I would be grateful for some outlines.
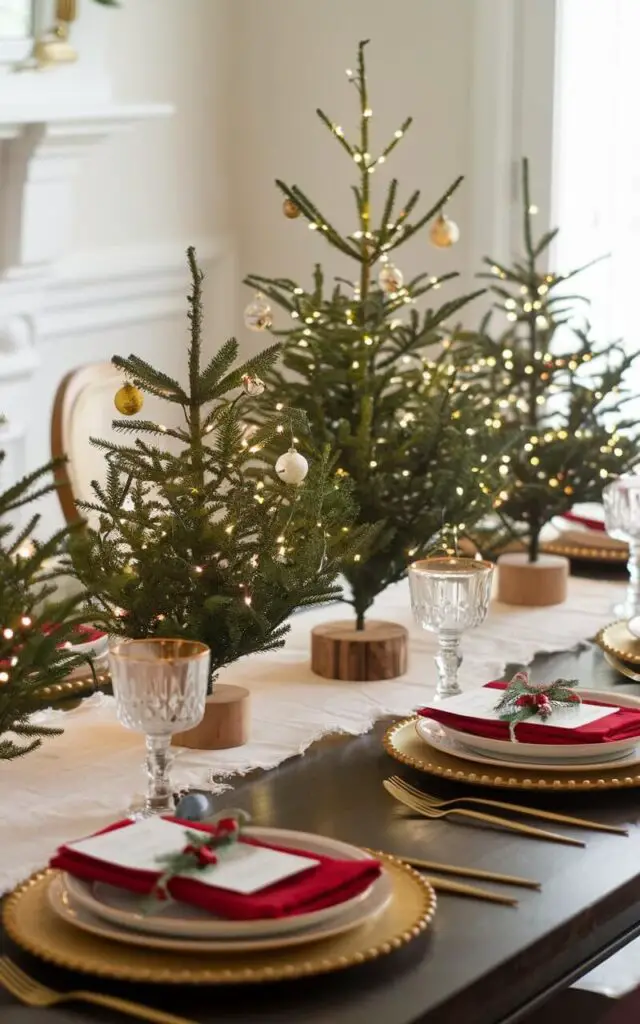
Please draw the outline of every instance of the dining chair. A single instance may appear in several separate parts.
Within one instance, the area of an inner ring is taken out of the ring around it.
[[[122,373],[109,362],[100,362],[79,367],[67,374],[59,384],[54,400],[51,423],[51,452],[54,459],[66,456],[67,461],[59,465],[53,473],[58,485],[57,493],[65,520],[69,523],[77,521],[79,514],[76,505],[77,501],[91,501],[94,497],[90,481],[104,482],[106,475],[106,459],[90,442],[91,436],[109,439],[114,437],[112,422],[115,415],[113,396],[123,382]]]

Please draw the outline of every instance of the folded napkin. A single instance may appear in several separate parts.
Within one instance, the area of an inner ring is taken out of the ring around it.
[[[594,700],[584,702],[602,707],[612,706],[612,714],[575,728],[569,728],[546,725],[539,719],[536,724],[526,720],[517,724],[516,731],[518,742],[544,744],[575,744],[604,743],[640,737],[640,709],[618,707]],[[508,722],[470,717],[449,712],[443,706],[436,708],[424,708],[417,711],[420,715],[467,734],[502,740],[510,740]],[[508,684],[499,680],[486,684],[489,688],[504,690]]]
[[[301,873],[278,882],[251,894],[241,894],[204,884],[194,877],[174,877],[168,884],[168,890],[174,898],[201,908],[219,917],[235,920],[246,920],[284,917],[315,911],[340,903],[363,892],[381,873],[381,865],[373,859],[353,860],[336,859],[307,851],[274,845],[247,838],[239,841],[312,858],[319,863]],[[49,865],[88,881],[99,881],[143,895],[150,894],[161,872],[121,867],[92,857],[67,846],[61,846],[52,859]],[[190,830],[213,831],[207,825],[168,818]],[[132,822],[128,820],[110,825],[104,832],[129,826]]]
[[[563,514],[562,518],[568,521],[577,523],[585,527],[589,530],[600,532],[605,532],[605,525],[603,520],[589,517],[573,512],[567,512]]]

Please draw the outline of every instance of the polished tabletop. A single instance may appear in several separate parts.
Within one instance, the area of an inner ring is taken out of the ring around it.
[[[405,815],[383,789],[382,780],[397,772],[429,792],[444,795],[460,792],[456,785],[421,776],[396,763],[384,751],[380,741],[389,720],[379,723],[367,736],[331,736],[273,770],[231,780],[233,788],[220,796],[219,805],[245,808],[253,822],[326,834],[374,849],[535,878],[542,883],[542,892],[516,890],[520,905],[514,909],[440,894],[434,927],[403,949],[367,965],[312,979],[257,987],[175,990],[123,985],[116,987],[46,967],[5,943],[6,951],[26,968],[59,989],[82,987],[121,993],[208,1024],[249,1024],[283,1022],[314,1024],[513,1024],[549,995],[567,985],[640,932],[640,790],[579,794],[501,794],[504,798],[549,807],[628,827],[629,838],[603,833],[578,833],[588,843],[584,849],[526,839],[480,826],[412,818]],[[581,685],[640,695],[640,686],[624,682],[605,664],[599,651],[586,645],[578,652],[536,658],[532,678],[578,677]],[[118,1018],[103,1011],[97,1016],[83,1006],[81,1019],[117,1022]],[[0,1016],[12,1000],[0,990]],[[575,830],[553,825],[554,830],[576,835]]]

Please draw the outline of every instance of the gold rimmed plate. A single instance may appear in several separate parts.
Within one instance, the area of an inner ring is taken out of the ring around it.
[[[597,634],[595,641],[604,651],[620,661],[633,665],[640,665],[640,639],[632,634],[627,627],[626,620],[619,620],[606,626]]]
[[[396,760],[426,774],[469,784],[506,789],[558,791],[593,790],[605,790],[640,786],[640,772],[637,767],[626,770],[622,767],[601,767],[596,770],[582,770],[576,767],[573,773],[562,772],[555,775],[552,769],[542,772],[531,767],[518,768],[491,766],[487,764],[473,763],[428,745],[416,730],[418,715],[395,724],[387,730],[383,742],[387,753]]]
[[[34,956],[63,968],[123,981],[166,984],[232,984],[277,981],[332,972],[373,960],[404,946],[428,927],[435,913],[436,899],[432,887],[415,871],[390,855],[371,852],[383,865],[392,885],[392,898],[383,911],[360,926],[343,934],[291,949],[254,952],[182,954],[163,950],[129,946],[83,931],[58,918],[49,905],[48,888],[55,873],[50,870],[38,873],[19,886],[5,901],[3,916],[5,931],[13,942]]]

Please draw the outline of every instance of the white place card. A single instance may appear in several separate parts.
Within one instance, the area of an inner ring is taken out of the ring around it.
[[[180,851],[187,845],[186,828],[158,817],[143,820],[117,830],[67,844],[69,849],[122,868],[156,871],[161,870],[156,858]],[[216,865],[206,870],[199,870],[191,874],[204,884],[241,894],[248,895],[309,869],[319,863],[316,859],[237,842],[220,852],[220,859]]]
[[[500,698],[501,691],[491,688],[483,687],[451,697],[439,702],[433,701],[424,706],[458,715],[485,720],[499,720],[499,713],[495,711],[495,706]],[[604,707],[582,702],[569,708],[554,709],[551,717],[545,720],[538,716],[527,719],[527,725],[543,725],[547,728],[578,728],[609,716],[617,711],[618,707]]]

